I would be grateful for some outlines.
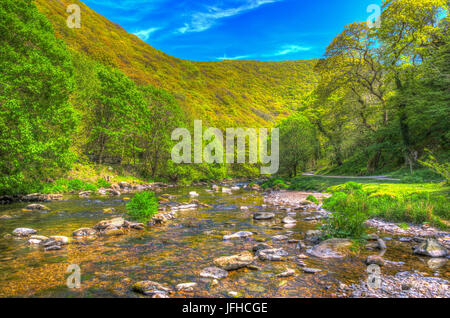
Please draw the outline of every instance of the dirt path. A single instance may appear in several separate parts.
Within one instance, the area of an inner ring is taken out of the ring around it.
[[[390,178],[392,177],[388,175],[386,176],[337,176],[321,175],[317,175],[309,173],[303,173],[303,176],[320,177],[326,178],[345,179],[369,179],[376,180],[395,181],[400,181],[400,179]]]

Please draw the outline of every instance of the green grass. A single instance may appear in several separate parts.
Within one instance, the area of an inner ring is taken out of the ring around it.
[[[366,218],[380,218],[394,222],[421,224],[427,223],[448,230],[450,222],[449,196],[450,188],[439,183],[404,183],[400,181],[384,181],[369,179],[333,178],[300,176],[292,179],[274,178],[263,184],[264,189],[271,188],[278,184],[288,185],[289,190],[327,192],[334,194],[331,198],[325,201],[325,208],[336,213],[333,223],[328,225],[328,232],[339,237],[345,236],[354,238],[360,234],[357,226],[361,219],[359,215],[362,211]]]
[[[369,218],[378,217],[389,221],[406,223],[423,224],[427,223],[447,230],[450,218],[449,205],[449,187],[445,187],[438,184],[367,184],[347,183],[347,184],[330,187],[327,191],[333,193],[332,197],[325,201],[324,207],[332,211],[342,212],[343,211],[352,210],[355,215],[362,212]],[[348,222],[352,222],[352,214],[347,215]]]

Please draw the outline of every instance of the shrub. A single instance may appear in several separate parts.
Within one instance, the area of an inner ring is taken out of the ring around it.
[[[312,195],[310,195],[305,199],[312,202],[316,204],[319,204],[319,200],[315,197]]]
[[[144,223],[150,220],[151,217],[157,213],[158,207],[158,201],[153,192],[142,192],[136,194],[132,200],[126,205],[127,209],[127,214],[132,220]]]
[[[322,227],[328,237],[339,238],[350,238],[359,239],[363,237],[366,229],[364,224],[368,217],[368,207],[366,203],[367,198],[367,194],[361,190],[349,193],[337,192],[331,197],[324,202],[324,207],[332,213]]]
[[[99,188],[109,188],[111,187],[111,183],[107,182],[105,179],[101,178],[100,177],[97,181],[96,186]]]

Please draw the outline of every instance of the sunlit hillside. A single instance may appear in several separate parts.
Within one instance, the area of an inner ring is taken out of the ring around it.
[[[270,125],[291,113],[299,104],[303,95],[315,87],[316,77],[313,71],[314,60],[306,61],[265,62],[249,61],[195,62],[178,59],[159,51],[92,10],[78,0],[34,0],[38,7],[52,22],[57,36],[64,39],[71,48],[84,53],[98,61],[118,67],[139,84],[152,84],[170,91],[178,100],[186,112],[196,119],[202,119],[220,127],[226,125],[233,126]],[[79,4],[82,10],[82,29],[69,29],[66,24],[67,15],[66,8],[71,3]]]

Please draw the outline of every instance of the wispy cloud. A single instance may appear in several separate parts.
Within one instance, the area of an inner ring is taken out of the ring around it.
[[[282,56],[300,52],[310,51],[313,48],[311,47],[302,46],[296,45],[285,45],[281,47],[281,49],[276,52],[272,54],[269,54],[269,56]]]
[[[220,61],[229,60],[244,60],[252,57],[252,55],[243,55],[239,56],[229,57],[225,55],[222,57],[216,57],[215,59]]]
[[[154,33],[159,30],[161,29],[157,27],[153,27],[145,30],[141,30],[134,33],[137,36],[144,41],[146,41],[149,39],[150,35]]]
[[[237,7],[227,8],[220,8],[215,6],[211,6],[207,7],[207,12],[195,12],[191,14],[191,21],[186,23],[185,23],[183,27],[178,28],[177,32],[182,34],[192,32],[201,32],[209,29],[215,25],[218,20],[234,16],[256,9],[265,4],[273,3],[282,1],[284,0],[245,0],[243,4]]]

